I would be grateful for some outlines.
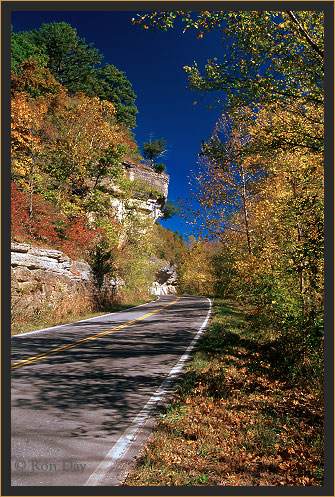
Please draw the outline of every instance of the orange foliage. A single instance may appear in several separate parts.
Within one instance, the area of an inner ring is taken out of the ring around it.
[[[17,241],[21,241],[28,236],[29,225],[28,202],[27,194],[20,191],[17,186],[14,182],[12,182],[11,189],[11,233],[12,239]]]
[[[69,222],[68,226],[63,232],[63,236],[64,238],[61,244],[61,249],[68,255],[73,258],[81,258],[91,250],[99,241],[104,233],[104,229],[95,229],[88,227],[86,218],[76,218]]]

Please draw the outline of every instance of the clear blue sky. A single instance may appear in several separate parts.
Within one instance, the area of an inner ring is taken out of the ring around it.
[[[150,134],[155,138],[167,139],[168,151],[163,160],[167,167],[167,172],[170,176],[169,199],[188,196],[188,176],[191,170],[196,168],[196,163],[202,140],[210,136],[220,111],[206,108],[211,102],[208,97],[199,102],[201,96],[187,88],[187,78],[182,66],[190,65],[196,60],[201,68],[209,57],[219,57],[223,49],[220,34],[213,31],[202,39],[197,40],[195,31],[191,29],[184,34],[177,28],[164,32],[153,33],[131,24],[132,17],[136,17],[137,12],[117,11],[40,11],[13,11],[11,21],[14,32],[29,30],[39,27],[42,23],[57,22],[66,22],[76,29],[79,36],[95,46],[104,56],[102,63],[110,63],[125,72],[137,96],[136,103],[139,112],[137,116],[137,126],[134,130],[136,140],[140,148],[143,142],[148,141]],[[175,216],[172,219],[162,222],[163,226],[187,234],[190,230],[179,217]]]

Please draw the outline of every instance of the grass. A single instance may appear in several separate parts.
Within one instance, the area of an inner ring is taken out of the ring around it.
[[[47,328],[80,320],[84,320],[110,313],[125,310],[142,304],[149,301],[149,299],[141,299],[143,300],[130,301],[124,304],[118,303],[106,306],[97,312],[90,311],[89,309],[85,308],[85,305],[72,305],[67,313],[59,313],[51,311],[43,313],[38,313],[32,316],[25,318],[21,316],[20,319],[15,320],[12,322],[11,335],[14,335],[36,330]]]
[[[171,404],[161,416],[152,437],[146,445],[135,469],[126,479],[124,486],[318,486],[323,484],[323,409],[316,392],[292,385],[285,375],[281,373],[270,341],[262,340],[249,328],[245,309],[232,302],[215,299],[211,325],[201,339],[196,352],[189,364]]]

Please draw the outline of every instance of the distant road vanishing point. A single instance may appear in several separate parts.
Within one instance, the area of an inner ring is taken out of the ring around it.
[[[206,297],[182,296],[163,296],[157,300],[129,310],[105,315],[91,319],[12,337],[12,411],[11,431],[12,441],[11,456],[12,486],[116,486],[122,483],[154,425],[155,415],[172,390],[173,382],[183,366],[195,344],[208,322],[212,304]]]

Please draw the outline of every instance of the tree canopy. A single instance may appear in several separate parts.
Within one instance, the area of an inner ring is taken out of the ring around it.
[[[322,11],[301,11],[297,12],[287,11],[209,11],[196,12],[184,11],[155,12],[150,14],[139,14],[132,22],[146,28],[165,31],[176,24],[176,20],[180,19],[185,31],[193,27],[197,32],[197,37],[201,38],[214,29],[222,33],[223,54],[220,60],[209,58],[202,72],[196,64],[184,67],[189,79],[189,87],[202,93],[215,92],[218,102],[231,110],[256,104],[281,105],[289,109],[293,102],[299,100],[306,104],[322,106],[324,99],[323,91],[324,73],[324,15]]]
[[[43,47],[37,45],[28,39],[30,38],[23,33],[11,33],[11,69],[16,72],[20,71],[19,67],[21,63],[29,59],[33,58],[36,62],[38,66],[46,66],[48,61],[48,57]]]
[[[131,83],[127,79],[126,74],[110,64],[101,65],[103,57],[92,43],[87,44],[85,39],[78,36],[76,29],[64,22],[42,24],[39,30],[35,30],[12,34],[12,70],[17,71],[20,63],[30,57],[34,58],[38,64],[47,67],[53,76],[72,94],[80,91],[91,97],[98,97],[114,104],[117,121],[130,128],[136,127],[136,119],[137,109],[135,105],[136,96],[133,91]]]
[[[182,25],[185,31],[193,28],[200,39],[212,30],[218,30],[222,35],[221,59],[209,58],[203,69],[196,64],[185,66],[190,88],[203,95],[210,93],[216,95],[220,116],[211,138],[203,141],[197,170],[193,174],[191,196],[181,202],[182,211],[200,237],[196,245],[195,259],[202,259],[202,268],[209,268],[216,291],[254,306],[250,318],[258,334],[267,333],[276,338],[276,350],[281,356],[282,365],[294,379],[299,373],[302,379],[307,370],[313,382],[316,369],[319,374],[317,381],[321,382],[323,318],[323,237],[324,97],[324,12],[320,10],[310,11],[174,11],[140,14],[132,21],[145,29],[164,31]],[[179,276],[182,289],[201,287],[204,274],[190,271],[187,258]],[[211,253],[206,249],[211,235],[216,242]]]

